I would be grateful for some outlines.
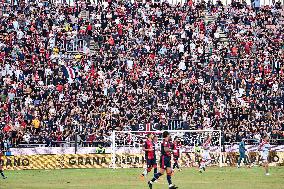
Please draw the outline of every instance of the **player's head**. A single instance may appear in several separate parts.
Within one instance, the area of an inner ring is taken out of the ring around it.
[[[147,138],[152,140],[154,136],[152,133],[148,133],[147,136]]]
[[[168,139],[169,141],[170,137],[170,133],[168,131],[164,131],[163,133],[163,137],[164,139]]]
[[[174,141],[176,141],[176,143],[179,139],[179,137],[177,136],[175,136]]]
[[[266,135],[262,138],[266,141],[269,141],[269,137],[270,136]]]

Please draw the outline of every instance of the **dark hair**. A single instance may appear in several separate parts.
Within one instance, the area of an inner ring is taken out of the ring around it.
[[[174,140],[178,139],[180,137],[176,136],[175,136]]]
[[[147,136],[148,139],[150,137],[152,133],[148,133]]]
[[[169,136],[170,135],[168,131],[164,131],[163,134],[163,138],[165,138]]]

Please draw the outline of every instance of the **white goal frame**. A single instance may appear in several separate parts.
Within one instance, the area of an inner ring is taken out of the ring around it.
[[[160,134],[164,132],[165,131],[167,131],[172,134],[173,133],[198,133],[208,132],[212,133],[215,132],[219,132],[219,146],[218,144],[219,152],[219,166],[222,167],[222,146],[221,142],[222,132],[221,130],[163,130],[159,131],[113,131],[112,134],[111,139],[112,137],[112,142],[111,146],[112,152],[112,162],[110,168],[116,169],[117,168],[116,165],[116,134],[121,133],[151,133],[156,134],[154,133]]]

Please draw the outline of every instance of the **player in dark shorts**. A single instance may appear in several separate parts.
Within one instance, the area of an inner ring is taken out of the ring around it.
[[[147,139],[144,144],[143,149],[145,152],[145,157],[147,165],[147,167],[143,173],[142,173],[141,177],[143,177],[147,176],[148,173],[151,172],[152,168],[154,168],[154,176],[157,172],[157,166],[155,150],[155,146],[153,142],[154,135],[151,133],[150,132],[147,136]]]
[[[178,137],[175,137],[173,143],[173,148],[172,146],[173,150],[173,157],[174,159],[173,172],[176,167],[180,172],[181,170],[179,166],[178,161],[180,157],[180,147],[181,145]]]
[[[3,170],[2,164],[1,161],[2,163],[2,158],[3,154],[1,150],[0,151],[0,173],[3,179],[4,179],[8,178],[4,175]]]
[[[168,131],[164,131],[163,134],[163,141],[161,145],[161,151],[160,168],[160,172],[159,172],[153,177],[151,181],[148,182],[148,185],[150,189],[152,189],[153,183],[163,175],[166,170],[167,176],[167,180],[169,185],[169,189],[177,189],[178,187],[172,184],[171,176],[172,172],[171,165],[171,154],[172,152],[170,140],[170,135]]]

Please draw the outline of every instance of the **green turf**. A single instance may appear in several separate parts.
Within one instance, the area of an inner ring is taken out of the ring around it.
[[[7,171],[5,172],[8,177],[8,180],[0,180],[0,189],[70,189],[140,189],[147,189],[146,181],[140,180],[139,175],[142,171],[141,169],[119,169],[115,170],[107,169],[66,169],[62,170],[37,170],[15,171]],[[270,171],[272,176],[264,176],[264,170],[260,167],[255,167],[251,169],[243,168],[239,169],[235,168],[208,168],[205,173],[200,174],[195,168],[184,169],[182,172],[176,172],[173,177],[173,181],[181,189],[284,189],[284,167],[273,167]],[[168,188],[165,176],[163,176],[159,182],[154,184],[154,189],[164,189]]]

